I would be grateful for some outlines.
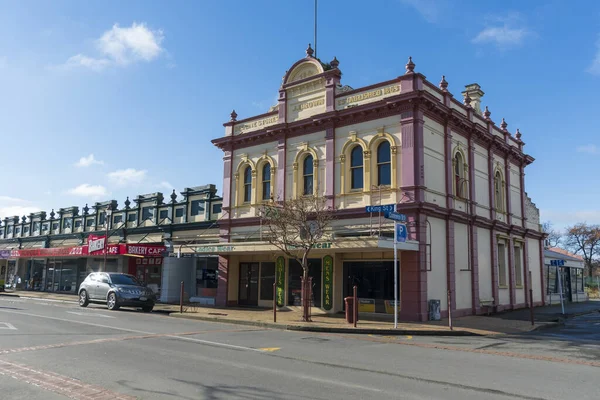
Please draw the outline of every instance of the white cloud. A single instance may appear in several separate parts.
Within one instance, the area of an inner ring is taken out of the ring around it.
[[[77,55],[70,57],[64,65],[65,68],[83,67],[88,68],[92,70],[97,72],[102,70],[106,67],[110,65],[110,61],[106,59],[97,59],[85,56],[86,55],[78,54]]]
[[[132,184],[138,184],[145,180],[147,172],[146,170],[138,170],[131,168],[119,170],[112,172],[108,174],[108,178],[112,181],[119,186],[126,186]]]
[[[577,147],[577,152],[582,153],[586,153],[595,155],[600,154],[600,148],[593,144],[590,144],[586,145]]]
[[[164,36],[162,30],[150,30],[144,22],[139,24],[134,22],[131,26],[122,28],[117,23],[109,30],[103,33],[101,37],[95,41],[96,46],[101,55],[98,57],[92,57],[82,54],[78,54],[69,58],[63,67],[67,68],[82,67],[88,68],[95,71],[100,71],[110,66],[124,66],[141,61],[149,62],[157,58],[164,50],[161,46]]]
[[[167,181],[161,181],[157,186],[160,188],[166,189],[170,190],[174,188],[172,184]]]
[[[587,72],[596,75],[600,75],[600,34],[599,37],[596,43],[596,53],[591,65],[588,67]],[[0,60],[0,64],[1,66],[1,62]]]
[[[88,167],[94,164],[102,165],[104,162],[100,160],[96,160],[94,155],[93,153],[86,157],[85,156],[80,158],[79,160],[75,165],[75,166],[80,167]]]
[[[487,18],[488,25],[471,41],[476,44],[492,43],[501,48],[506,48],[523,44],[524,40],[534,33],[524,26],[520,13],[510,13],[505,16],[499,16]]]
[[[1,195],[0,198],[0,218],[4,218],[8,217],[28,215],[32,213],[40,211],[40,208],[33,205],[31,201],[26,200],[9,196]]]
[[[551,221],[556,228],[560,230],[563,230],[567,227],[578,223],[585,222],[589,224],[600,224],[600,209],[597,210],[589,209],[587,210],[540,210],[541,220],[544,221]]]
[[[107,190],[104,186],[100,185],[92,185],[85,183],[87,184],[82,184],[74,188],[68,190],[67,193],[72,195],[85,197],[96,198],[110,195]]]
[[[417,12],[421,14],[426,21],[430,23],[434,23],[438,21],[441,14],[442,3],[438,0],[400,0],[400,2],[406,5],[414,8]]]

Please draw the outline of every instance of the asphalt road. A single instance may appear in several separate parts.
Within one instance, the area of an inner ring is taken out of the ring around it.
[[[64,398],[97,399],[383,399],[597,399],[600,364],[600,346],[595,338],[578,340],[566,333],[548,331],[540,335],[494,338],[449,338],[360,336],[290,332],[172,318],[164,315],[127,311],[110,312],[98,305],[82,309],[72,304],[0,297],[0,399],[60,399]],[[591,326],[600,321],[594,320],[582,324]]]

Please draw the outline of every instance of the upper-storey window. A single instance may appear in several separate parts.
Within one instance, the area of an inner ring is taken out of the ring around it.
[[[191,216],[195,216],[203,214],[205,209],[204,200],[195,200],[191,202]]]
[[[351,185],[351,189],[361,189],[364,187],[363,160],[363,150],[361,146],[357,144],[352,150],[350,156]]]
[[[465,161],[463,155],[459,150],[455,154],[453,162],[454,166],[454,176],[455,194],[458,198],[467,199],[467,185]]]
[[[151,220],[153,219],[154,215],[154,211],[153,207],[146,207],[142,208],[142,221]]]
[[[262,199],[265,200],[269,200],[271,196],[271,166],[269,162],[266,162],[263,167],[262,170]]]
[[[303,195],[312,195],[314,192],[313,184],[314,176],[314,172],[313,159],[312,155],[307,155],[303,162]]]
[[[244,197],[243,201],[246,203],[251,201],[252,187],[252,170],[250,166],[247,166],[244,171]]]
[[[72,219],[70,218],[65,218],[63,221],[63,229],[71,229],[72,227]]]
[[[504,185],[501,173],[500,171],[496,171],[494,178],[495,203],[495,207],[497,211],[504,212],[504,200],[503,202],[504,194]]]
[[[391,185],[391,149],[390,144],[387,140],[383,140],[379,145],[377,149],[377,163],[378,185]]]

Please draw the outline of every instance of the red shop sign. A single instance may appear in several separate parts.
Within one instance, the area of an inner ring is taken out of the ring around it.
[[[151,245],[141,244],[121,244],[121,254],[125,254],[141,256],[148,257],[158,257],[162,256],[162,253],[166,251],[166,247],[164,246]]]
[[[31,249],[11,250],[11,257],[15,258],[24,257],[54,257],[58,256],[63,257],[88,255],[88,246],[77,246],[75,247],[44,248],[36,249]]]

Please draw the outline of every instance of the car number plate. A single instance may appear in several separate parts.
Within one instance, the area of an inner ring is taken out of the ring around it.
[[[146,301],[147,299],[147,297],[143,296],[139,298],[141,302],[142,301]]]

